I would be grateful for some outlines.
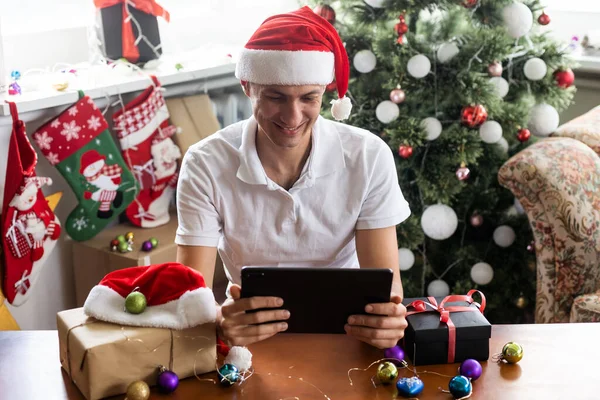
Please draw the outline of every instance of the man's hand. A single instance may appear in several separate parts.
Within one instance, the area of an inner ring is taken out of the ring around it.
[[[344,326],[346,333],[353,336],[362,341],[381,349],[389,348],[395,346],[404,335],[404,331],[407,326],[407,322],[405,318],[406,313],[406,309],[402,303],[402,298],[397,295],[392,295],[389,303],[385,303],[371,304],[367,305],[365,311],[370,314],[377,314],[372,316],[366,315],[353,315],[348,318],[348,324]]]
[[[220,319],[219,324],[222,334],[226,343],[231,346],[246,346],[252,343],[264,340],[278,333],[287,329],[287,323],[283,322],[271,322],[286,320],[291,316],[287,310],[267,310],[251,313],[246,313],[246,311],[259,309],[272,308],[277,308],[283,306],[283,299],[275,297],[261,297],[241,298],[241,287],[237,285],[231,285],[230,292],[232,298],[225,301],[221,307],[222,318]]]

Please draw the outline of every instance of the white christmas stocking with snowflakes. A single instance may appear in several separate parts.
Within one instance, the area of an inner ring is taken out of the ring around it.
[[[65,225],[66,232],[75,240],[80,241],[91,239],[129,206],[138,193],[138,184],[125,163],[110,133],[104,116],[91,99],[80,91],[80,100],[57,117],[43,125],[33,136],[39,148],[51,164],[55,166],[68,182],[74,191],[79,203],[67,218]]]
[[[153,76],[154,85],[149,87],[121,110],[117,111],[113,116],[114,125],[120,141],[123,158],[134,174],[140,185],[140,191],[133,203],[126,210],[127,217],[134,225],[150,228],[166,224],[169,220],[169,204],[174,195],[177,180],[178,160],[182,156],[179,147],[172,141],[171,136],[176,132],[177,128],[169,124],[169,115],[158,80]]]

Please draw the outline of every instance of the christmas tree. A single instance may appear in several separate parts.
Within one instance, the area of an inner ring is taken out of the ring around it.
[[[497,172],[510,156],[520,151],[540,137],[548,136],[559,124],[558,112],[570,105],[575,89],[567,47],[540,30],[551,21],[539,1],[487,0],[352,0],[328,2],[311,3],[315,12],[334,24],[345,44],[351,64],[349,94],[353,104],[351,116],[345,123],[366,129],[383,138],[395,152],[400,186],[411,207],[412,216],[397,228],[401,274],[406,297],[429,295],[465,294],[471,287],[481,290],[487,297],[487,317],[493,323],[532,322],[535,303],[535,258],[529,221],[511,192],[498,184]],[[336,97],[331,84],[323,102],[323,114],[328,114],[329,100]]]

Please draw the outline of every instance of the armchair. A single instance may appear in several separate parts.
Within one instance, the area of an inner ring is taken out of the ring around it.
[[[509,189],[521,203],[529,219],[535,240],[537,281],[535,319],[536,323],[581,322],[600,322],[600,106],[586,114],[567,123],[559,128],[552,138],[541,140],[515,155],[505,163],[499,171],[499,183]]]

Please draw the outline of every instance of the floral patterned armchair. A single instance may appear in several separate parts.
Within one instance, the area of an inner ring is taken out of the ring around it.
[[[499,172],[499,180],[502,185],[511,190],[522,205],[529,219],[534,234],[537,264],[536,323],[581,322],[600,322],[600,106],[560,127],[552,138],[541,140],[515,155],[505,163]]]

